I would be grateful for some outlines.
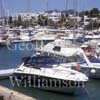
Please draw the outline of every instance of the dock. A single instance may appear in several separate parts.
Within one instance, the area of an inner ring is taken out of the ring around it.
[[[0,100],[4,100],[3,94],[2,96],[0,93]]]
[[[25,95],[21,93],[17,92],[13,90],[11,90],[5,87],[1,86],[0,87],[0,95],[1,99],[0,100],[37,100],[35,98]]]
[[[14,70],[15,70],[15,68],[13,69],[8,69],[0,70],[0,79],[10,78],[9,77],[9,76],[13,75]]]

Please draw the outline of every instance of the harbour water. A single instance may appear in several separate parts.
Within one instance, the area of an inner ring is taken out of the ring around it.
[[[2,85],[6,87],[10,88],[14,90],[25,94],[33,97],[37,99],[38,100],[100,100],[100,80],[94,80],[90,79],[87,85],[84,90],[77,90],[74,95],[70,95],[57,93],[45,91],[33,88],[26,87],[28,88],[22,87],[13,87],[11,84],[10,80],[8,79],[4,80],[0,80],[0,85]],[[21,43],[22,44],[16,44],[16,46],[14,46],[12,50],[8,50],[6,47],[0,48],[0,69],[6,69],[19,67],[17,66],[20,64],[22,57],[29,56],[35,53],[35,51],[33,50],[35,47],[34,43],[32,47],[32,45],[26,45],[31,49],[29,49]],[[21,49],[20,51],[20,47],[23,47],[22,51]]]

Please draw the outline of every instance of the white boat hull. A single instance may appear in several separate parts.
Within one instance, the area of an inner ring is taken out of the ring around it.
[[[65,85],[67,86],[58,86],[58,82],[57,85],[56,87],[53,83],[53,86],[48,86],[49,82],[46,86],[44,85],[43,84],[45,84],[45,82],[43,83],[39,82],[41,83],[37,83],[38,80],[41,80],[47,78],[45,79],[49,81],[51,78],[45,77],[40,78],[42,77],[40,76],[36,76],[37,77],[33,79],[33,78],[31,80],[32,84],[31,82],[31,86],[28,82],[27,84],[27,80],[30,81],[28,80],[30,79],[26,79],[31,76],[32,77],[34,77],[35,76],[31,75],[23,73],[14,73],[13,79],[16,80],[14,78],[18,77],[17,78],[21,83],[22,81],[23,86],[27,87],[26,86],[26,83],[27,85],[27,86],[39,89],[44,89],[42,90],[57,92],[62,93],[66,93],[71,94],[76,93],[74,92],[78,89],[80,89],[84,88],[86,82],[82,83],[83,82],[79,83],[81,82],[77,83],[76,82],[75,85],[71,85],[75,83],[74,82],[75,81],[66,81],[69,83]],[[20,77],[24,77],[23,80],[21,80],[22,78]],[[56,79],[51,79],[54,80],[58,80]],[[41,86],[41,84],[42,84],[44,86]],[[71,82],[73,83],[70,83]]]
[[[90,67],[85,64],[81,64],[80,67],[80,71],[81,71],[87,75],[87,76],[91,78],[100,79],[100,63],[93,63],[94,67],[91,67],[90,65]]]

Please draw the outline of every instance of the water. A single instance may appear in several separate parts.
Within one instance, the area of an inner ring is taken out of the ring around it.
[[[0,80],[0,84],[4,86],[12,89],[25,94],[33,97],[37,99],[38,100],[100,100],[100,80],[90,80],[84,90],[77,90],[74,95],[70,95],[57,93],[46,91],[41,90],[39,89],[31,88],[17,87],[13,87],[11,84],[10,80],[9,79],[7,80]],[[24,47],[24,50],[20,51],[18,47],[16,50],[11,51],[4,47],[5,48],[0,48],[0,69],[16,68],[19,65],[22,58],[23,57],[32,55],[35,51],[33,49],[29,50],[26,50],[28,49]],[[16,47],[21,46],[24,44],[16,44],[18,46]],[[35,47],[33,44],[33,48]],[[30,46],[31,48],[31,45]]]

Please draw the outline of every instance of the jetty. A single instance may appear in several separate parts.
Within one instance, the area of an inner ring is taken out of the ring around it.
[[[13,90],[11,90],[5,87],[1,86],[0,87],[0,100],[37,100],[35,98],[25,95],[21,93],[17,92]]]

